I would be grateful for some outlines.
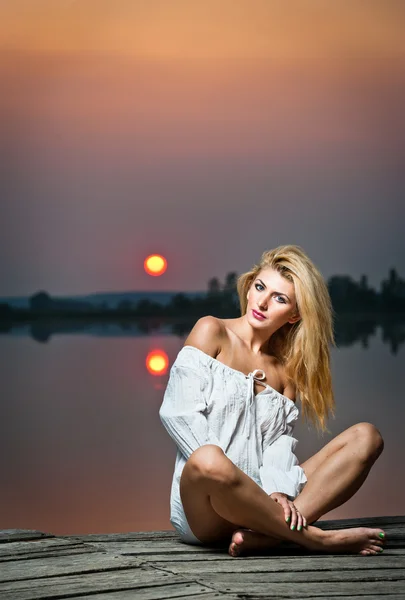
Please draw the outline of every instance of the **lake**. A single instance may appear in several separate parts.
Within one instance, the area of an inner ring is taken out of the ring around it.
[[[1,387],[0,422],[0,529],[12,528],[35,529],[56,534],[79,534],[171,529],[169,518],[169,493],[175,458],[175,446],[160,423],[158,412],[169,375],[156,376],[149,373],[145,363],[147,354],[154,349],[165,350],[172,365],[187,336],[163,331],[147,334],[96,330],[86,333],[64,333],[51,336],[42,344],[22,330],[17,334],[0,335]],[[404,345],[392,350],[379,327],[365,345],[358,342],[332,350],[332,366],[337,407],[336,416],[329,424],[330,433],[321,437],[301,421],[296,428],[295,435],[299,440],[297,455],[303,461],[335,435],[356,422],[369,421],[379,428],[385,440],[385,449],[362,488],[347,504],[329,513],[328,519],[405,514],[405,470],[402,463],[405,456],[405,409],[403,399],[405,379]]]

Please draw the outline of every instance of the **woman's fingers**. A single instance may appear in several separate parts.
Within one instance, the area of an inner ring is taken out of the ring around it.
[[[283,508],[285,520],[289,525],[291,521],[291,511],[290,504],[292,504],[288,501],[287,497],[281,494],[276,494],[276,493],[272,495],[269,496]]]
[[[291,519],[290,528],[291,530],[295,530],[297,528],[298,518],[296,507],[292,504],[291,505]]]
[[[288,524],[292,523],[291,522],[291,512],[292,512],[289,504],[287,500],[286,499],[283,501],[279,502],[283,508],[284,512],[285,519]]]
[[[305,526],[304,521],[306,524],[306,521],[299,511],[296,509],[295,505],[291,503],[291,518],[290,529],[293,530],[302,531],[303,527]]]
[[[274,501],[280,504],[284,511],[285,520],[291,530],[303,531],[301,530],[307,526],[307,522],[305,518],[297,509],[294,504],[294,503],[288,500],[286,496],[279,494],[275,494],[271,496]]]
[[[303,527],[303,516],[297,510],[297,531],[301,531]]]

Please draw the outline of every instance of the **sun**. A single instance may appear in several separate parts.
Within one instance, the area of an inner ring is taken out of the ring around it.
[[[167,268],[167,263],[166,259],[162,256],[157,254],[152,254],[147,257],[144,262],[144,268],[146,272],[150,275],[155,276],[159,276],[163,274]]]
[[[162,350],[153,350],[147,355],[146,360],[146,366],[149,372],[154,375],[162,375],[166,373],[169,365],[169,360],[167,354]]]

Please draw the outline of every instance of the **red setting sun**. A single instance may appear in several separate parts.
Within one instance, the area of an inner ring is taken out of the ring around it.
[[[146,360],[146,366],[149,372],[154,375],[162,375],[166,374],[168,368],[169,362],[168,356],[164,351],[160,350],[153,350],[147,355]]]
[[[155,254],[147,257],[144,262],[144,269],[149,275],[156,276],[162,275],[167,269],[167,262],[165,258],[160,255]]]

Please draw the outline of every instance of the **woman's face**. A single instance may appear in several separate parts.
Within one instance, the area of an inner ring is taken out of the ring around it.
[[[267,268],[260,271],[258,275],[253,281],[248,293],[248,301],[246,315],[249,322],[252,326],[268,329],[273,333],[288,322],[293,323],[299,320],[300,316],[297,312],[294,284],[284,277],[277,271],[271,268]],[[256,313],[261,313],[261,317]]]

